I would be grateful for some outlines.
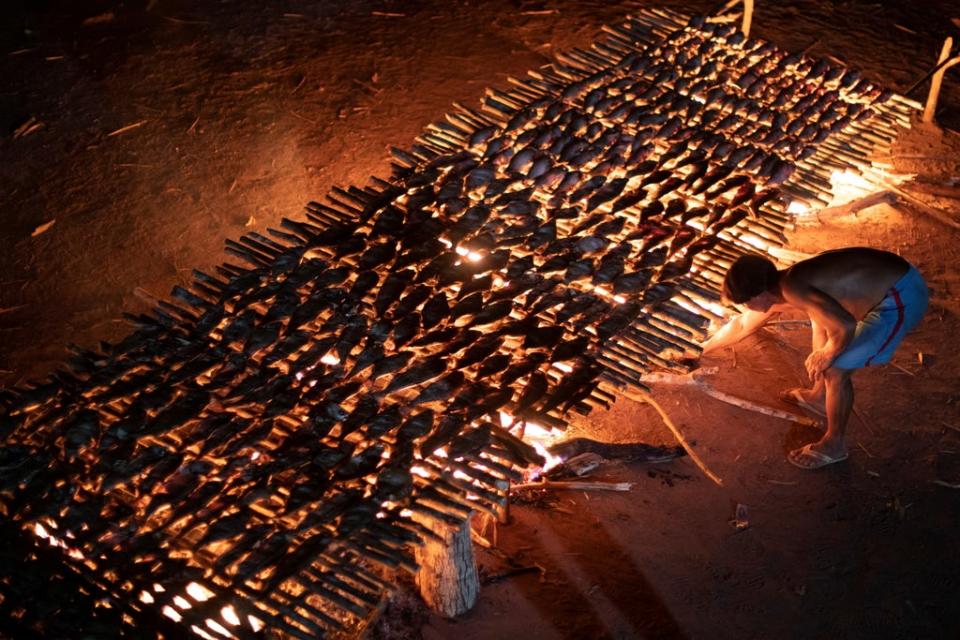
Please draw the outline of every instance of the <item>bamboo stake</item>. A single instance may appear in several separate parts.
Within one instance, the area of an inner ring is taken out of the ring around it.
[[[624,482],[617,483],[603,482],[569,481],[556,481],[544,480],[541,481],[515,485],[511,488],[511,491],[521,491],[531,489],[568,490],[594,490],[624,492],[630,491],[634,483]]]
[[[938,62],[940,69],[934,74],[931,84],[923,114],[922,121],[928,124],[933,123],[944,74],[951,66],[960,63],[960,55],[950,58],[953,41],[951,37],[947,37],[944,42]]]

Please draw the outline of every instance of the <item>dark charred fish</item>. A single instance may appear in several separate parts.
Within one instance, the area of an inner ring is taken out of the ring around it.
[[[426,358],[393,378],[383,392],[385,394],[396,392],[421,383],[441,375],[446,371],[447,365],[447,360],[443,357],[438,355]]]

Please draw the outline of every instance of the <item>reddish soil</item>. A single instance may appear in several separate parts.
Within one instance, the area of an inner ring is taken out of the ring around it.
[[[490,1],[430,2],[225,3],[154,0],[147,2],[46,3],[5,9],[0,31],[0,354],[0,386],[48,374],[66,355],[69,341],[88,346],[126,334],[121,311],[139,312],[191,273],[221,262],[223,241],[249,230],[262,231],[338,184],[359,183],[388,171],[388,146],[405,146],[455,100],[474,105],[485,88],[548,61],[552,52],[594,41],[601,27],[643,3]],[[431,638],[954,638],[960,636],[960,564],[953,530],[960,514],[957,491],[931,481],[960,482],[960,343],[959,234],[912,207],[883,205],[797,233],[790,248],[808,253],[859,243],[894,250],[914,262],[927,277],[933,293],[929,314],[888,365],[856,374],[857,415],[850,424],[851,460],[817,472],[803,472],[785,462],[784,452],[818,436],[814,430],[730,407],[689,389],[657,388],[656,395],[725,486],[712,485],[687,459],[660,466],[617,463],[596,478],[634,482],[630,493],[555,492],[552,507],[514,505],[512,525],[500,528],[500,549],[520,565],[540,564],[545,572],[511,577],[487,586],[476,609],[456,622],[430,618],[422,629],[407,624],[409,636]],[[835,56],[897,90],[905,90],[929,69],[957,11],[950,3],[788,2],[757,6],[754,33],[789,49]],[[809,330],[785,325],[704,362],[722,369],[712,383],[730,393],[772,404],[777,390],[800,383]],[[936,158],[900,158],[898,169],[920,173],[931,204],[958,218],[960,206],[951,193],[959,144],[927,130],[906,140],[898,153]],[[610,441],[669,442],[669,435],[652,408],[624,401],[576,426],[575,433]],[[939,122],[955,128],[960,120],[960,83],[947,81]],[[739,532],[729,523],[737,503],[748,505],[749,528]],[[478,551],[488,576],[507,570],[504,559]],[[687,12],[713,8],[716,2],[661,2]]]

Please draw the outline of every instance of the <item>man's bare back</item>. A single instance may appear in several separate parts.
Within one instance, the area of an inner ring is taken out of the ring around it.
[[[828,251],[794,265],[785,272],[781,280],[781,285],[800,284],[818,289],[835,300],[858,321],[882,300],[891,288],[910,268],[910,263],[894,253],[871,248],[856,247]]]

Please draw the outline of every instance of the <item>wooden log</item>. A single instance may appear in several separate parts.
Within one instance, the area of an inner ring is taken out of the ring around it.
[[[428,540],[415,551],[416,560],[420,568],[416,575],[416,582],[422,598],[433,611],[445,617],[454,617],[464,614],[475,605],[479,595],[480,585],[471,539],[469,519],[454,526],[423,522],[441,537],[442,541]]]

